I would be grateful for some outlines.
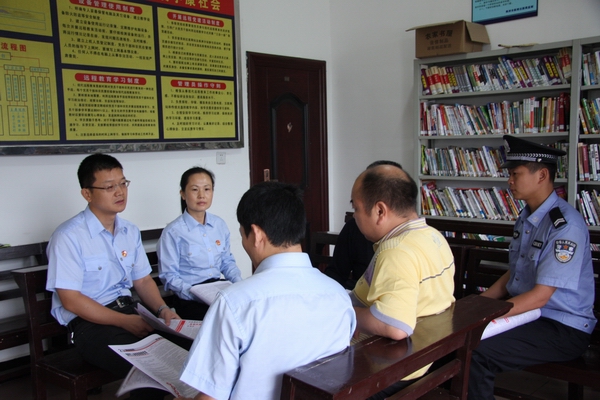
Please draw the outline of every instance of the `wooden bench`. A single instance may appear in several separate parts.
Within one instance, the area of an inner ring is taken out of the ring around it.
[[[513,306],[509,303],[473,295],[459,300],[443,313],[421,319],[416,326],[414,333],[410,338],[398,341],[376,336],[364,340],[335,355],[314,362],[286,373],[283,378],[281,399],[309,400],[332,399],[365,399],[425,366],[448,355],[455,354],[451,359],[444,359],[445,363],[393,396],[392,399],[414,399],[427,394],[428,398],[445,398],[466,399],[470,363],[472,351],[478,344],[482,333],[488,322],[497,317],[504,314]],[[438,388],[444,381],[452,380],[449,392]]]
[[[85,362],[74,347],[65,349],[65,344],[56,352],[51,349],[44,353],[44,339],[59,337],[63,338],[63,345],[68,339],[68,332],[66,328],[58,323],[50,313],[52,293],[45,290],[47,275],[47,265],[16,270],[12,273],[22,293],[28,320],[28,334],[31,362],[31,371],[34,399],[41,400],[46,399],[46,382],[51,382],[69,390],[72,400],[87,399],[87,391],[119,379],[119,378],[106,371]]]
[[[46,264],[47,262],[45,251],[46,247],[46,242],[32,244],[0,248],[0,261],[5,262],[13,261],[23,267]],[[28,343],[27,326],[27,319],[25,315],[16,315],[6,318],[0,319],[0,350],[4,350],[26,344]],[[0,382],[24,375],[29,372],[29,365],[25,357],[7,362],[0,375]],[[0,292],[0,301],[8,301],[20,298],[21,294],[18,287],[11,288],[13,279],[10,270],[5,270],[0,272],[0,281],[3,287],[7,287],[7,289]]]
[[[13,277],[12,271],[27,267],[48,264],[46,253],[47,242],[31,244],[0,248],[0,262],[12,263],[15,267],[0,271],[0,282],[10,289],[0,291],[0,301],[22,298],[21,290],[14,283],[14,288],[10,288]],[[0,351],[29,343],[28,342],[27,321],[27,314],[22,314],[0,320]],[[29,357],[22,357],[17,359],[3,362],[0,366],[0,382],[27,374],[30,370]],[[146,252],[152,268],[152,276],[159,288],[166,303],[172,306],[172,292],[163,290],[163,286],[158,277],[158,261],[155,249],[151,249]],[[159,238],[162,232],[161,228],[141,231],[142,242],[151,244]]]

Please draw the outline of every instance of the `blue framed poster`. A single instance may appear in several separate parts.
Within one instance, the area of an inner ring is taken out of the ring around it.
[[[482,24],[488,24],[529,17],[536,16],[538,12],[538,0],[472,0],[472,22]]]

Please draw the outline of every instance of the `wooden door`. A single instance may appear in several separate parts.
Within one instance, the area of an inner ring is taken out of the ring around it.
[[[270,179],[297,185],[304,190],[304,199],[308,222],[307,233],[328,230],[328,184],[326,115],[325,61],[320,61],[261,54],[248,52],[247,56],[249,111],[249,145],[251,185],[264,180],[268,171]]]

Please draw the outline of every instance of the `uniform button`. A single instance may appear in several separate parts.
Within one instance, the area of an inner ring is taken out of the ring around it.
[[[189,254],[188,252],[188,256],[191,256],[192,255],[191,251]]]
[[[208,235],[204,234],[203,233],[203,237],[206,237]]]
[[[123,258],[120,258],[121,261],[123,261]]]
[[[531,232],[528,230],[524,233],[529,234]]]
[[[515,278],[516,281],[519,281],[519,278]]]
[[[589,325],[588,324],[584,324],[584,326],[586,329]]]
[[[524,255],[520,255],[521,258],[524,258]]]
[[[102,267],[100,266],[99,265],[98,270],[102,270]]]

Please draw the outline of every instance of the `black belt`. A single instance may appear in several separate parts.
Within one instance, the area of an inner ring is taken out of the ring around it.
[[[199,283],[197,283],[193,285],[192,286],[200,284],[203,284],[215,282],[221,280],[218,278],[212,278],[210,279],[209,279]]]
[[[134,303],[132,297],[128,296],[121,296],[117,298],[117,299],[110,303],[105,305],[105,307],[117,310],[121,309]],[[77,325],[85,320],[80,317],[77,317],[69,322],[68,327],[72,332]]]
[[[132,296],[120,296],[114,301],[104,306],[110,308],[114,310],[119,310],[128,306],[134,303]],[[67,328],[71,331],[71,341],[74,329],[75,331],[75,327],[85,320],[80,317],[75,317],[67,324]]]
[[[132,297],[128,296],[121,296],[117,298],[117,299],[110,303],[105,305],[105,307],[113,309],[120,309],[130,305],[134,303]]]

